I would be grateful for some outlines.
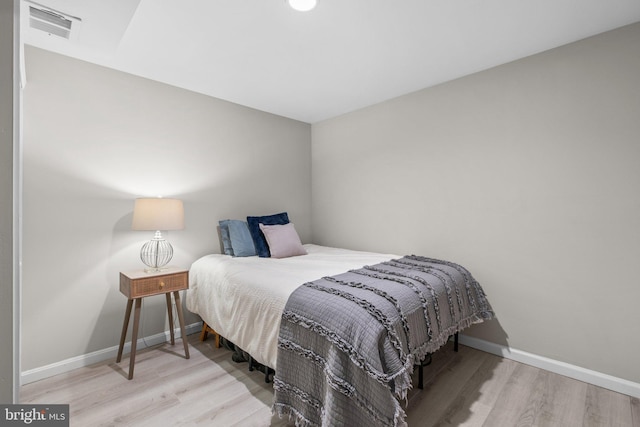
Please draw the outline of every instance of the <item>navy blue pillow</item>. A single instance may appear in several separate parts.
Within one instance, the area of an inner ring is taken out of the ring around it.
[[[269,248],[263,233],[262,232],[259,227],[260,223],[264,225],[281,225],[288,224],[289,222],[288,214],[285,212],[276,214],[256,217],[254,216],[248,216],[247,221],[248,227],[252,237],[256,251],[259,257],[270,257],[270,253]]]

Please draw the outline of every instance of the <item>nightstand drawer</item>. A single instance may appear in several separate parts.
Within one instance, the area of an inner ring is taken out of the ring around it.
[[[122,272],[120,276],[120,290],[127,298],[131,299],[183,290],[188,288],[188,271],[181,272],[162,275],[154,275],[150,277],[130,277]]]

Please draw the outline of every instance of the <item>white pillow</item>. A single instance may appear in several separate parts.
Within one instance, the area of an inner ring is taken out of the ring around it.
[[[283,258],[307,254],[295,229],[293,223],[289,223],[282,225],[265,225],[261,223],[259,225],[260,229],[264,235],[268,245],[272,258]]]

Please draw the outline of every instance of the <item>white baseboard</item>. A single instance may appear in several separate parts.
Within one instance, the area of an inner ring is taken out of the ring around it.
[[[486,341],[476,338],[467,336],[460,334],[459,339],[460,344],[516,361],[568,377],[640,399],[640,383],[637,383],[577,366],[533,354]]]
[[[70,371],[77,368],[84,367],[107,360],[116,358],[119,346],[116,346],[100,350],[90,353],[68,359],[53,364],[21,372],[21,384],[23,385]],[[137,346],[138,350],[165,342],[170,339],[170,332],[166,331],[155,335],[138,339]],[[185,326],[186,334],[189,335],[200,331],[203,323],[199,322]],[[126,355],[130,350],[131,346],[131,342],[126,342],[123,351]],[[181,337],[180,327],[174,330],[175,338]]]

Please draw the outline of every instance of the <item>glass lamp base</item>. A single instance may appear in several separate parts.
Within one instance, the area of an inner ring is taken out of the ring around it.
[[[170,243],[165,240],[160,234],[159,232],[156,232],[156,236],[150,241],[144,244],[139,255],[141,260],[147,267],[144,272],[157,272],[162,271],[163,267],[169,263],[173,256],[173,249]]]

